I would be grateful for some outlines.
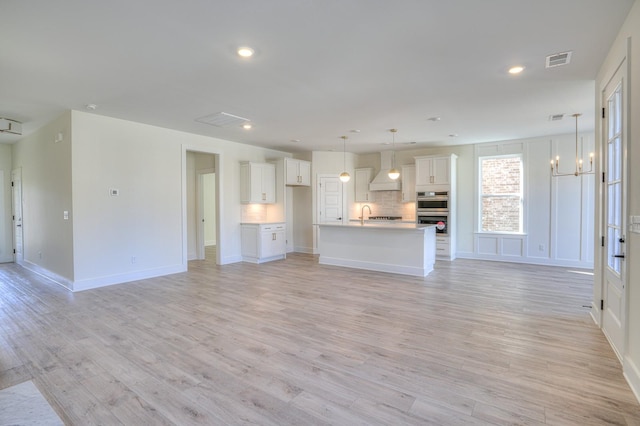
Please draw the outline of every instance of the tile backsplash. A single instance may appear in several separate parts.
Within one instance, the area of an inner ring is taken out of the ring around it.
[[[402,191],[375,191],[375,201],[363,203],[354,203],[351,215],[351,219],[358,219],[360,216],[362,206],[366,204],[370,206],[372,211],[371,216],[400,216],[404,220],[415,221],[415,202],[402,202]],[[369,217],[368,210],[365,213],[365,218]]]

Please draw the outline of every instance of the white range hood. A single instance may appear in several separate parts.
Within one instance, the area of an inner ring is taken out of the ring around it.
[[[381,167],[379,172],[369,185],[369,191],[385,191],[392,190],[397,191],[401,190],[401,177],[395,180],[390,179],[388,176],[388,170],[392,168],[393,151],[384,151],[380,153],[381,161]],[[397,170],[399,168],[396,164]]]

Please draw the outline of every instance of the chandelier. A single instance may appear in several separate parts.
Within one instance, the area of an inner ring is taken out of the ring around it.
[[[559,173],[559,163],[560,157],[556,156],[555,160],[552,159],[550,163],[551,167],[551,174],[553,177],[564,176],[578,176],[583,175],[594,174],[593,167],[594,152],[589,154],[589,170],[583,170],[583,159],[579,157],[578,134],[578,118],[583,114],[576,113],[571,116],[575,117],[576,123],[575,149],[576,153],[575,164],[575,171],[571,173]]]

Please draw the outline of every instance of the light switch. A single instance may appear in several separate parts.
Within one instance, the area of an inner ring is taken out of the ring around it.
[[[63,211],[63,218],[64,220],[68,220],[69,218],[69,212],[67,211]]]
[[[640,233],[640,216],[636,216],[634,215],[629,217],[629,224],[630,232],[635,233]]]

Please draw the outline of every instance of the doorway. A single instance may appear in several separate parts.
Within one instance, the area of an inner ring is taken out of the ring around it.
[[[205,260],[220,264],[220,209],[220,185],[218,169],[220,160],[218,154],[192,150],[185,150],[183,159],[185,180],[183,202],[183,214],[185,261],[187,269],[191,260]]]
[[[22,264],[24,259],[23,254],[23,226],[22,197],[21,174],[21,169],[16,169],[11,172],[12,192],[12,206],[13,224],[14,246],[14,263]]]
[[[337,176],[318,176],[318,192],[319,196],[318,223],[339,223],[343,221],[344,213],[343,204],[344,206],[343,193],[343,184]]]
[[[624,354],[626,343],[626,310],[627,278],[625,257],[627,196],[627,161],[626,111],[624,98],[626,79],[626,59],[618,69],[603,91],[603,99],[604,113],[602,143],[604,174],[602,229],[604,230],[604,246],[602,263],[602,329],[620,360]]]

